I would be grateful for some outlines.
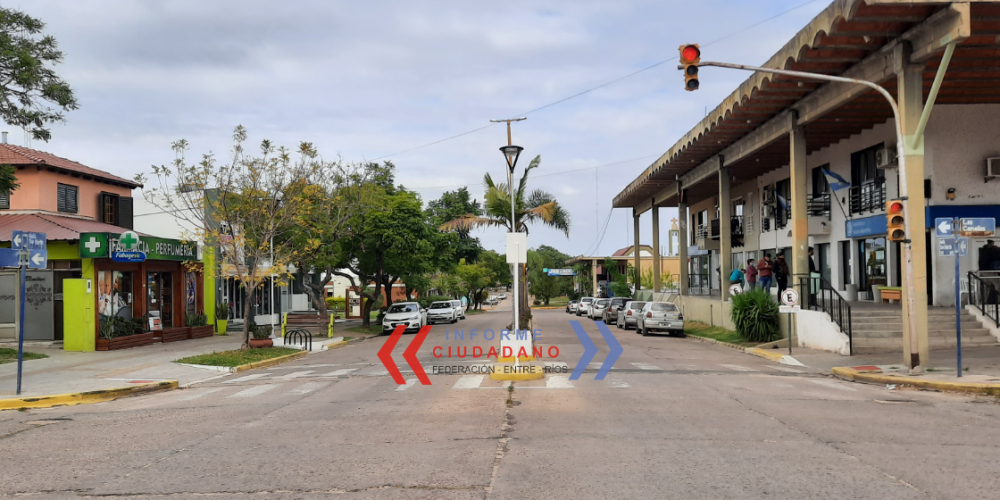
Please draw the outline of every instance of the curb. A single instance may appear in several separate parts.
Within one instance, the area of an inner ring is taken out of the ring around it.
[[[182,365],[191,367],[200,368],[227,373],[237,373],[248,370],[273,366],[287,361],[291,361],[308,355],[310,351],[301,351],[292,354],[237,366],[233,367],[229,367],[209,365],[183,364]]]
[[[849,381],[882,384],[894,384],[941,391],[946,392],[956,392],[1000,396],[1000,384],[965,383],[929,380],[912,377],[902,377],[885,375],[880,372],[864,372],[847,367],[836,367],[831,369],[831,373],[837,377]]]
[[[806,366],[791,356],[758,348],[750,348],[745,350],[745,353],[760,357],[783,364],[795,366]]]
[[[5,399],[0,399],[0,410],[39,408],[47,408],[59,406],[67,406],[105,402],[134,395],[172,390],[178,388],[178,380],[165,381],[103,390],[53,395]]]
[[[714,344],[730,348],[736,350],[746,352],[747,347],[735,344],[724,342],[709,338],[701,337],[689,334],[685,334],[685,338],[687,338],[706,343]]]
[[[348,341],[339,341],[341,342],[337,342],[329,344],[324,344],[324,350],[329,350],[339,348],[348,345]]]

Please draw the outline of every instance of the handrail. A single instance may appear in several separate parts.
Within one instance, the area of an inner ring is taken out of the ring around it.
[[[981,311],[982,315],[992,320],[995,325],[1000,325],[1000,271],[973,271],[968,273],[968,283],[969,303]],[[960,301],[960,296],[955,299]]]
[[[821,277],[803,277],[799,278],[800,301],[803,302],[805,308],[820,311],[829,315],[832,321],[840,327],[841,331],[847,334],[849,341],[849,354],[853,356],[853,338],[851,305],[828,281]]]

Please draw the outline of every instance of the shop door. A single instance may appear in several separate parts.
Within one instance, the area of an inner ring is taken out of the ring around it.
[[[886,252],[886,241],[884,237],[859,240],[859,254],[861,266],[859,289],[859,295],[863,294],[869,301],[874,299],[872,287],[883,286],[887,285]]]
[[[173,321],[173,277],[171,272],[149,272],[147,275],[147,310],[151,317],[160,317],[162,329],[174,326]]]
[[[54,340],[63,340],[64,336],[63,279],[78,279],[82,277],[81,271],[54,271],[53,295],[54,299]]]

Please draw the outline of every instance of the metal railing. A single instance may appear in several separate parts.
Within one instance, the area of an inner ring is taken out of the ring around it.
[[[807,201],[807,211],[810,217],[825,217],[829,220],[831,217],[831,199],[829,191],[824,193],[814,194],[809,197]]]
[[[852,214],[857,214],[884,209],[886,201],[886,187],[884,178],[876,178],[875,180],[866,182],[850,188],[850,209]]]
[[[731,216],[730,231],[731,239],[738,238],[742,238],[744,233],[743,224],[743,216]],[[720,219],[713,219],[711,223],[710,235],[712,240],[719,239],[721,233],[721,226]]]
[[[826,280],[820,277],[799,277],[800,303],[807,309],[823,312],[829,315],[832,321],[840,327],[841,331],[847,335],[849,340],[849,353],[853,356],[853,338],[851,308],[850,303],[840,295],[838,291]]]
[[[969,295],[969,303],[981,311],[983,315],[993,321],[995,325],[1000,325],[1000,271],[975,271],[968,273],[968,290],[960,290]],[[960,296],[955,299],[960,301]]]
[[[688,281],[688,295],[711,295],[711,282],[709,274],[689,274]]]

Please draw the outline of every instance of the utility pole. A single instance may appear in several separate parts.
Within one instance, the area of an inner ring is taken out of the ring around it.
[[[512,264],[512,277],[513,291],[515,299],[513,302],[513,319],[511,331],[517,331],[519,328],[519,316],[521,296],[519,283],[521,275],[520,270],[520,264],[515,264]],[[511,233],[518,233],[516,218],[516,208],[513,183],[513,174],[514,164],[508,160],[508,184],[511,208]],[[526,120],[526,116],[521,118],[489,120],[493,123],[506,123],[507,127],[508,146],[513,146],[512,142],[511,123]],[[514,355],[516,361],[516,352]],[[516,156],[514,161],[516,164]]]

